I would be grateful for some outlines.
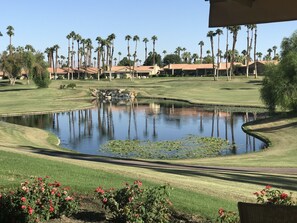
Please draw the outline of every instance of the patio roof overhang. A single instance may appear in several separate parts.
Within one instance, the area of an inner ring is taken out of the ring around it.
[[[296,11],[297,5],[297,0],[282,0],[284,1],[276,0],[205,0],[210,2],[209,27],[221,27],[237,25],[249,24],[253,24],[273,22],[284,21],[297,20],[297,15]]]

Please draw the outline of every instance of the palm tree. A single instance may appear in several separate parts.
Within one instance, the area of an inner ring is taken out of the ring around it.
[[[226,72],[227,80],[229,80],[228,69],[228,60],[229,44],[229,27],[226,27],[226,50],[225,54],[226,54],[225,60],[226,66]]]
[[[275,46],[275,44],[272,48],[273,52],[273,56],[274,54],[273,59],[277,56],[276,55],[277,46]]]
[[[133,67],[133,78],[134,76],[135,69],[135,65],[137,54],[137,44],[139,40],[139,38],[136,34],[133,38],[133,40],[135,43],[135,50],[133,56],[134,56]],[[138,78],[138,74],[136,74],[137,79]]]
[[[175,53],[180,57],[181,57],[180,51],[181,53],[182,49],[179,45],[176,49]]]
[[[74,36],[74,40],[78,41],[77,42],[77,58],[78,64],[77,62],[78,74],[78,80],[80,76],[80,52],[79,47],[80,49],[79,45],[80,47],[80,42],[82,38],[79,34],[77,34]]]
[[[164,58],[165,56],[167,53],[167,52],[168,51],[164,50],[161,52],[164,54]]]
[[[130,51],[130,47],[129,43],[132,37],[130,35],[126,35],[125,38],[125,39],[127,42],[127,54],[129,62],[129,66],[130,74],[131,76],[131,62],[130,58],[131,56]]]
[[[57,44],[53,46],[53,51],[55,51],[55,67],[54,71],[55,75],[55,80],[57,77],[57,71],[58,57],[58,49],[60,48],[59,45],[57,45]]]
[[[70,44],[71,34],[68,34],[66,37],[68,41],[68,63],[67,61],[68,69],[67,75],[68,77],[67,78],[69,81],[70,77],[69,73],[70,65]]]
[[[246,25],[247,29],[247,46],[246,53],[247,51],[246,60],[246,77],[250,76],[249,75],[249,66],[250,56],[250,52],[252,47],[253,37],[253,33],[255,26],[254,24],[248,24],[250,25]],[[251,34],[250,36],[250,32],[251,30]],[[251,35],[251,39],[250,37]]]
[[[74,52],[75,54],[74,49],[74,39],[75,35],[76,35],[74,31],[73,31],[69,34],[72,40],[71,42],[72,42],[71,58],[71,69],[72,67],[71,72],[71,78],[73,81],[73,76],[74,62]]]
[[[211,31],[210,30],[207,34],[207,38],[208,37],[210,38],[211,46],[212,62],[213,66],[213,70],[214,80],[216,80],[215,64],[214,61],[214,49],[213,42],[213,38],[216,34],[215,32]]]
[[[114,40],[116,37],[114,33],[113,33],[109,35],[107,39],[107,40],[109,44],[109,48],[111,48],[108,50],[112,51],[110,53],[108,64],[109,62],[109,78],[111,82],[111,75],[112,63],[114,52]]]
[[[153,35],[151,39],[153,42],[153,67],[155,64],[155,55],[156,57],[155,52],[155,44],[158,39],[156,35],[154,35],[154,37]]]
[[[10,39],[9,50],[10,56],[12,53],[12,36],[14,36],[14,29],[10,24],[7,28],[7,35],[8,35]]]
[[[115,56],[114,61],[114,66],[118,65],[117,64],[117,58]]]
[[[220,29],[218,29],[216,30],[216,34],[218,37],[218,46],[217,61],[217,71],[216,75],[218,79],[218,70],[220,66],[220,57],[221,59],[220,54],[221,56],[220,50],[221,52],[220,47],[220,35],[224,34],[222,33],[224,32]]]
[[[257,78],[257,66],[256,59],[257,53],[256,48],[257,44],[256,46],[257,42],[257,26],[255,23],[254,27],[255,31],[254,32],[254,64],[255,64],[254,68],[255,78]]]
[[[28,52],[33,52],[34,54],[35,50],[34,47],[32,45],[28,44],[25,46],[25,48],[27,51]]]
[[[193,63],[196,64],[197,61],[199,57],[197,53],[194,53],[192,56]]]
[[[146,38],[144,38],[143,41],[145,44],[145,60],[147,60],[147,43],[150,41]]]
[[[262,56],[263,56],[262,52],[258,52],[256,53],[257,57],[258,58],[256,59],[261,61],[262,60]]]
[[[238,26],[230,26],[229,29],[230,31],[233,35],[232,52],[231,56],[230,73],[230,79],[231,79],[233,72],[234,67],[235,55],[235,47],[236,45],[238,32],[241,28],[241,27],[237,25]]]
[[[267,50],[268,54],[268,59],[271,60],[271,54],[273,50],[270,48]]]
[[[202,63],[202,62],[203,54],[202,56],[204,43],[205,42],[201,41],[197,44],[200,46],[200,63]]]

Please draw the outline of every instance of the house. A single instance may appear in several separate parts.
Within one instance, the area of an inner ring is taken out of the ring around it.
[[[213,75],[213,64],[169,64],[163,68],[164,70],[164,74],[168,74],[174,76],[206,76]],[[220,63],[218,68],[217,64],[215,64],[215,69],[218,69],[219,73],[219,75],[226,75],[226,70],[231,68],[230,67],[230,63]],[[243,64],[239,63],[234,63],[235,73],[239,67],[245,66]]]
[[[255,68],[255,64],[256,62],[257,70],[257,74],[263,74],[264,72],[265,66],[271,64],[277,65],[280,62],[276,60],[271,60],[273,61],[258,61],[254,62],[249,65],[249,73],[254,73]]]
[[[130,66],[112,66],[111,68],[111,75],[115,78],[131,78],[131,75],[134,73],[135,78],[137,76],[141,78],[155,76],[159,74],[161,69],[160,68],[160,67],[156,65],[154,66],[135,66],[133,71],[133,66],[129,67]],[[104,73],[108,76],[110,72],[110,71],[105,71]]]

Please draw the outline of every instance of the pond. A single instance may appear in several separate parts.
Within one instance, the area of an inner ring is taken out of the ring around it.
[[[247,108],[233,108],[218,106],[209,107],[197,106],[187,103],[168,100],[140,100],[131,102],[120,102],[116,103],[95,101],[95,108],[90,109],[39,115],[26,115],[14,117],[2,117],[2,121],[48,130],[54,133],[60,138],[62,147],[68,148],[82,153],[89,154],[109,156],[116,156],[103,150],[103,146],[111,140],[140,140],[154,142],[169,140],[180,140],[190,135],[195,136],[221,138],[228,141],[232,149],[223,151],[219,154],[238,154],[254,152],[265,148],[265,143],[243,132],[241,126],[247,122],[266,117],[265,111],[257,109]]]

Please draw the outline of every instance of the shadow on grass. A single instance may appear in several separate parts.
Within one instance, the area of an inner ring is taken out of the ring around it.
[[[23,91],[36,90],[34,89],[20,88],[18,89],[0,89],[0,92],[12,92]]]
[[[123,159],[103,157],[92,155],[70,153],[68,152],[51,150],[25,146],[24,149],[27,149],[34,153],[55,157],[60,157],[77,160],[120,165],[123,166],[127,166],[148,169],[162,173],[172,174],[176,175],[196,177],[207,177],[222,180],[233,182],[257,184],[261,188],[269,184],[274,187],[297,191],[297,168],[268,168],[246,167],[224,167],[204,166],[180,164],[172,164],[167,162],[159,161],[136,160],[132,159]]]
[[[261,85],[262,85],[262,80],[251,80],[247,82],[248,84]]]

